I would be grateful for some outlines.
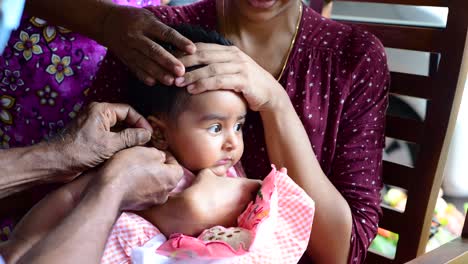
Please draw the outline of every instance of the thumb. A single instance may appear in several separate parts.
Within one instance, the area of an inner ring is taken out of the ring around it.
[[[123,149],[128,148],[139,145],[143,145],[148,142],[151,138],[151,133],[149,130],[141,128],[128,128],[126,129],[121,131],[117,133],[115,137],[117,142],[116,143],[118,150],[122,150]]]
[[[243,182],[243,187],[244,187],[246,192],[251,194],[254,198],[260,188],[262,184],[262,181],[258,180],[249,179],[245,179],[247,180]]]

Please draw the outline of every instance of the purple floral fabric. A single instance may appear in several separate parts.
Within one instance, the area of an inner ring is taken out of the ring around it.
[[[20,27],[12,33],[7,46],[0,59],[0,149],[32,145],[52,136],[74,118],[81,109],[92,100],[103,98],[107,100],[116,100],[123,91],[114,91],[110,89],[97,89],[98,86],[106,86],[106,80],[97,76],[99,71],[103,71],[101,66],[105,64],[106,48],[87,38],[60,26],[52,25],[40,18],[23,14]],[[158,5],[160,0],[114,0],[116,4],[136,6]],[[2,240],[8,235],[3,232],[4,223],[8,223],[9,228],[13,225],[11,221],[2,219],[0,221],[0,236]],[[104,67],[112,67],[111,64]]]

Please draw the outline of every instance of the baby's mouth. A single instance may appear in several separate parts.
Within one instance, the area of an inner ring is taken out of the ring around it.
[[[225,159],[218,160],[215,165],[218,166],[222,166],[232,164],[232,158],[223,158]]]

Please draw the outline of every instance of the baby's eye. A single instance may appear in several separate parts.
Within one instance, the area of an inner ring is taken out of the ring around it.
[[[208,130],[210,132],[215,133],[219,133],[221,130],[221,126],[220,124],[216,124],[214,125],[209,127]]]
[[[234,129],[237,133],[237,131],[241,131],[243,126],[243,123],[237,123],[234,127]]]

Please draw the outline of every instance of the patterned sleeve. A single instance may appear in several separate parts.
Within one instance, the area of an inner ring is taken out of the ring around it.
[[[150,6],[144,7],[153,13],[160,21],[168,25],[188,24],[201,26],[207,28],[213,28],[213,21],[216,21],[216,13],[214,10],[214,3],[207,1],[200,1],[189,5],[181,6]]]
[[[385,114],[388,103],[389,75],[384,48],[378,40],[370,34],[360,31],[363,38],[354,43],[359,43],[359,49],[364,49],[351,77],[351,85],[349,94],[343,102],[343,109],[338,134],[335,159],[332,165],[332,174],[330,179],[349,204],[352,215],[352,225],[351,244],[348,263],[363,263],[369,246],[376,234],[381,213],[380,204],[380,191],[382,187],[382,154],[385,142]]]

